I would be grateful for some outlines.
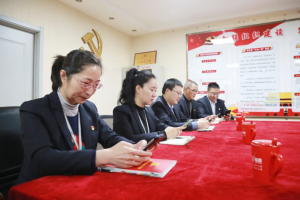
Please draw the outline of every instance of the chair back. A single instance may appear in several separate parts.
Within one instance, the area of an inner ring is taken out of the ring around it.
[[[110,128],[113,129],[113,115],[100,115],[100,118],[103,119]]]
[[[5,195],[6,195],[9,190],[12,186],[18,177],[20,173],[23,160],[23,148],[20,137],[21,136],[20,121],[20,116],[19,107],[0,107],[0,192]]]

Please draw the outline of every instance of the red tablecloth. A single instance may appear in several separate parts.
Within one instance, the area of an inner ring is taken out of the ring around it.
[[[283,169],[277,178],[277,182],[273,185],[269,186],[264,185],[254,182],[252,178],[252,159],[251,146],[242,144],[242,133],[235,130],[235,121],[217,123],[214,131],[210,132],[186,132],[182,135],[195,135],[196,139],[189,143],[190,149],[185,146],[160,145],[158,150],[153,153],[153,158],[157,158],[177,160],[177,164],[163,179],[126,174],[98,172],[91,176],[51,176],[45,177],[16,186],[10,192],[10,199],[68,199],[72,200],[79,199],[131,199],[156,199],[257,199],[300,199],[300,122],[257,122],[257,134],[256,139],[273,139],[275,136],[282,145],[280,151],[284,159],[284,164]]]

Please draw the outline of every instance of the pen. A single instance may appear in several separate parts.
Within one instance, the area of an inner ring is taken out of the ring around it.
[[[181,137],[176,137],[176,139],[184,139]]]
[[[100,168],[99,166],[98,170],[102,172],[105,172],[112,173],[113,171],[109,169]]]

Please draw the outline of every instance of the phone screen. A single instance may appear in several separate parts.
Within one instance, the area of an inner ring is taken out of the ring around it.
[[[151,150],[158,142],[162,141],[165,137],[164,135],[156,138],[154,138],[144,147],[143,151],[147,151],[148,149]]]
[[[227,110],[226,112],[225,110],[225,115],[226,115],[230,114],[231,110]]]

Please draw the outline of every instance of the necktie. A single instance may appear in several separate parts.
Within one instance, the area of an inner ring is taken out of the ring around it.
[[[192,118],[192,105],[190,101],[189,104],[189,109],[190,113],[188,114],[190,114],[190,118]]]
[[[174,108],[174,107],[170,107],[173,114],[177,122],[177,120],[175,113]]]

